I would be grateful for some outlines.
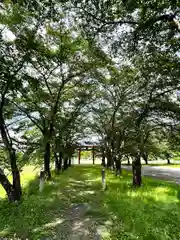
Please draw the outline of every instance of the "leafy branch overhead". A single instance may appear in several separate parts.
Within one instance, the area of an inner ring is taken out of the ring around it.
[[[133,159],[133,185],[141,185],[141,159],[156,156],[167,157],[169,153],[174,151],[174,146],[169,142],[179,143],[179,139],[175,136],[178,131],[180,106],[179,101],[179,92],[180,88],[179,79],[180,72],[179,49],[179,3],[175,1],[107,1],[86,1],[72,0],[58,1],[54,0],[48,1],[29,1],[2,1],[0,5],[0,118],[0,130],[1,162],[0,181],[7,193],[10,201],[20,200],[21,196],[20,169],[27,163],[37,163],[42,165],[47,179],[51,179],[51,163],[53,159],[58,173],[62,168],[67,169],[79,143],[90,136],[94,136],[100,143],[103,159],[106,159],[107,167],[115,167],[119,175],[121,162],[126,157]],[[8,179],[3,168],[8,169],[14,178],[12,184]]]

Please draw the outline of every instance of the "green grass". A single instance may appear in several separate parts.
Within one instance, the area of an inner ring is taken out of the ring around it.
[[[96,221],[97,225],[108,225],[109,235],[106,239],[117,240],[115,239],[130,240],[140,239],[147,240],[173,240],[180,239],[180,218],[179,185],[169,183],[159,180],[153,180],[149,178],[144,178],[142,188],[138,189],[131,188],[131,174],[124,171],[122,176],[117,178],[110,172],[107,173],[107,177],[108,189],[104,193],[101,189],[100,167],[96,166],[90,167],[78,166],[71,168],[58,176],[53,176],[53,181],[47,183],[43,193],[38,193],[38,179],[36,178],[24,185],[24,189],[25,193],[22,202],[18,204],[10,204],[4,200],[0,200],[0,238],[10,237],[13,239],[45,239],[48,235],[50,239],[69,239],[59,237],[59,233],[63,228],[65,220],[64,216],[72,204],[79,203],[89,203],[91,207],[86,213],[88,217],[92,217]]]
[[[165,167],[176,168],[180,168],[180,164],[148,164],[148,166],[160,166]]]
[[[34,179],[34,178],[37,174],[39,172],[39,168],[34,166],[25,166],[22,171],[21,174],[21,178],[22,186],[24,187],[28,185],[30,181]],[[5,198],[6,194],[5,191],[1,185],[0,186],[0,198]],[[8,177],[10,181],[12,181],[12,177],[10,176]]]
[[[144,164],[142,165],[147,166],[160,166],[165,167],[176,168],[180,168],[180,164],[146,164],[148,165]]]
[[[159,164],[150,164],[152,163],[147,164],[144,163],[141,165],[146,166],[160,166],[165,167],[176,168],[180,168],[180,164],[172,164],[174,163],[170,164],[166,164],[168,163],[164,164],[163,163]],[[128,165],[125,163],[123,163],[123,165]]]

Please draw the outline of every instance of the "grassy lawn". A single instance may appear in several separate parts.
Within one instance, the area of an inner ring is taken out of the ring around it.
[[[68,211],[73,204],[88,203],[90,206],[86,212],[87,217],[93,219],[97,226],[105,226],[108,232],[104,239],[112,239],[133,240],[137,239],[154,240],[171,240],[180,239],[180,219],[179,186],[159,180],[154,180],[147,178],[143,178],[143,188],[134,190],[131,186],[131,174],[124,171],[122,177],[116,178],[111,172],[107,173],[107,177],[108,189],[104,193],[101,189],[101,184],[100,167],[96,166],[91,167],[85,166],[78,166],[71,168],[58,176],[53,176],[53,181],[47,183],[43,193],[38,193],[38,180],[36,177],[24,185],[25,194],[22,202],[18,204],[10,204],[6,201],[2,199],[0,202],[0,211],[1,215],[0,222],[0,237],[4,238],[11,237],[11,239],[48,239],[68,239],[67,236],[63,237],[62,233],[67,226],[67,215]]]

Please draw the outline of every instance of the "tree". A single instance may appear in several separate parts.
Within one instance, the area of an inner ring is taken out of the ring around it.
[[[11,103],[11,99],[13,99],[17,96],[14,93],[18,87],[21,87],[21,82],[19,79],[19,73],[23,67],[24,61],[25,56],[16,54],[16,49],[14,49],[8,42],[1,40],[1,74],[0,85],[1,90],[0,109],[0,129],[1,137],[3,144],[4,150],[7,154],[9,163],[13,179],[12,185],[5,175],[3,169],[0,169],[0,181],[8,196],[9,201],[13,201],[20,200],[22,192],[21,191],[20,175],[19,170],[17,163],[17,157],[16,150],[14,147],[13,142],[8,129],[7,124],[7,120],[11,118],[14,114],[16,110]],[[2,30],[1,32],[1,38],[2,40]]]

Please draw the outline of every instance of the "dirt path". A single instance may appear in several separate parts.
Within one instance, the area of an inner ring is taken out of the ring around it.
[[[93,197],[92,199],[89,203],[83,202],[85,203],[79,202],[81,203],[72,203],[68,209],[66,210],[62,216],[63,222],[57,226],[56,230],[56,234],[50,238],[46,238],[45,240],[94,240],[109,239],[108,236],[109,235],[108,230],[106,226],[100,224],[99,219],[98,217],[94,217],[87,214],[90,209],[91,212],[92,206],[94,206],[98,204],[93,201]],[[74,191],[79,192],[83,190],[84,194],[91,192],[94,194],[96,193],[92,191],[92,183],[86,184],[80,181],[74,181],[73,184],[73,188],[68,186],[65,190],[64,188],[65,193],[73,197]]]
[[[90,218],[86,216],[86,211],[88,210],[89,206],[86,204],[81,203],[79,204],[73,204],[67,212],[67,216],[66,214],[65,219],[66,219],[64,223],[63,229],[60,230],[62,235],[61,238],[61,239],[82,240],[98,240],[102,239],[100,235],[97,230],[96,222]]]

